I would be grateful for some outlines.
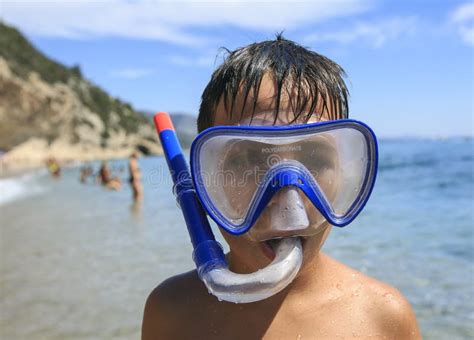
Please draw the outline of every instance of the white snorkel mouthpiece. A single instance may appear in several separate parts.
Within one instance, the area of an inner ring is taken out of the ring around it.
[[[205,284],[209,292],[214,295],[220,300],[236,303],[249,303],[259,301],[270,297],[281,291],[291,283],[296,276],[301,266],[303,257],[301,239],[295,238],[286,238],[279,241],[274,250],[276,255],[274,259],[268,266],[253,273],[247,274],[238,274],[231,271],[226,266],[209,266],[198,271],[201,279]]]

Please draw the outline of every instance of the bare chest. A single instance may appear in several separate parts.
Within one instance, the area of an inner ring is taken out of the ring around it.
[[[358,306],[343,306],[336,304],[318,308],[313,308],[309,305],[305,305],[300,308],[289,308],[285,306],[272,310],[263,310],[253,309],[248,306],[237,306],[229,309],[221,308],[203,310],[192,318],[182,330],[182,339],[265,339],[269,340],[278,339],[324,339],[380,337],[376,324],[368,312]]]

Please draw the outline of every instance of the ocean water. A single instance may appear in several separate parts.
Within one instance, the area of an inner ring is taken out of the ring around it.
[[[62,178],[58,180],[49,177],[45,171],[34,172],[14,178],[0,179],[0,339],[139,339],[144,302],[150,291],[165,278],[193,268],[190,244],[181,214],[171,193],[171,181],[162,157],[140,159],[146,198],[141,205],[133,205],[127,182],[119,192],[107,191],[94,183],[79,184],[79,168],[64,169]],[[473,194],[474,152],[472,139],[431,140],[386,140],[380,142],[380,168],[374,192],[366,208],[355,222],[346,228],[334,228],[323,250],[339,260],[371,276],[395,286],[408,298],[416,313],[424,339],[474,339],[474,235]],[[125,160],[112,162],[115,174],[126,180]]]

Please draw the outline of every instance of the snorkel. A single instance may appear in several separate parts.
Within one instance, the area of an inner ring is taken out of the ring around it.
[[[214,295],[220,300],[236,303],[249,303],[265,299],[281,291],[291,283],[296,276],[301,266],[303,258],[301,242],[299,238],[285,238],[276,245],[274,251],[276,256],[268,266],[253,273],[247,274],[240,274],[230,271],[221,246],[215,239],[205,212],[197,196],[189,170],[171,120],[167,113],[161,112],[154,115],[154,121],[174,184],[173,190],[184,217],[193,247],[193,258],[200,278],[206,286],[209,292]]]

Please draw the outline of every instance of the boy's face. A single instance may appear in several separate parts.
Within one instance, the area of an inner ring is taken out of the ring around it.
[[[276,106],[276,87],[272,78],[268,74],[263,77],[260,87],[255,112],[252,119],[253,103],[253,99],[250,93],[244,108],[244,95],[237,95],[234,104],[234,113],[231,120],[225,109],[222,98],[216,109],[214,121],[214,125],[249,125],[251,119],[251,125],[274,125],[274,110]],[[238,262],[241,268],[233,268],[242,272],[253,271],[269,264],[274,257],[274,253],[271,247],[264,241],[261,242],[253,240],[246,234],[239,236],[234,236],[226,232],[222,233],[231,248],[231,266],[236,264],[232,262]],[[331,228],[329,224],[325,221],[316,235],[303,237],[303,243],[304,259],[307,264],[308,259],[317,255],[329,233]],[[294,122],[294,115],[290,107],[288,94],[284,91],[282,91],[278,118],[275,125],[280,125],[301,124],[306,123],[303,118],[299,119]],[[268,229],[269,220],[261,217],[257,221],[251,228]],[[327,114],[317,114],[308,122],[325,121],[329,115]],[[320,107],[317,107],[315,113],[320,113]],[[275,233],[274,237],[279,237],[283,236]],[[243,115],[241,118],[239,113],[243,111]],[[311,210],[315,211],[314,206]]]
[[[214,125],[248,125],[252,118],[251,125],[273,125],[275,117],[273,113],[276,105],[276,87],[272,78],[268,74],[263,77],[258,96],[255,111],[252,119],[253,101],[250,93],[243,111],[243,116],[240,117],[244,102],[244,95],[237,96],[234,105],[234,113],[231,119],[225,109],[223,100],[220,101],[216,109],[214,121]],[[261,242],[253,240],[246,234],[239,236],[235,236],[223,231],[222,234],[230,246],[231,252],[231,265],[241,267],[233,269],[244,272],[251,271],[264,267],[269,264],[274,257],[274,253],[271,247],[264,241]],[[303,249],[305,262],[318,254],[332,227],[325,221],[316,235],[303,237]],[[294,118],[288,95],[286,91],[282,91],[278,118],[275,125],[301,124],[306,123],[302,118],[293,122]],[[314,115],[309,122],[322,121],[328,120],[329,114],[326,113],[321,115],[321,108],[317,107]],[[265,228],[269,221],[264,218],[259,218],[252,228]],[[277,237],[283,235],[274,235]]]

